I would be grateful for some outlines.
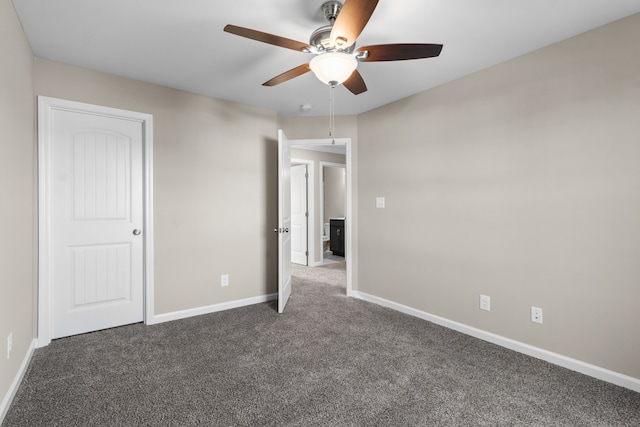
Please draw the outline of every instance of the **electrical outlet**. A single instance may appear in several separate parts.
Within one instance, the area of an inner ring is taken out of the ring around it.
[[[221,287],[224,287],[229,286],[229,276],[228,274],[224,274],[222,275],[221,276]]]
[[[480,308],[481,310],[490,311],[490,296],[480,294]]]
[[[11,356],[12,348],[12,339],[13,341],[12,333],[10,333],[7,338],[7,358],[8,360]]]
[[[543,312],[542,308],[531,306],[531,320],[532,322],[542,324],[543,322]]]

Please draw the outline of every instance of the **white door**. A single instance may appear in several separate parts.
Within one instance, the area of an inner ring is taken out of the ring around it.
[[[291,294],[291,235],[290,231],[291,227],[291,174],[290,144],[283,131],[279,129],[278,134],[278,157],[279,161],[278,196],[278,228],[276,229],[278,236],[278,312],[283,313],[286,304]]]
[[[77,111],[52,110],[50,137],[51,168],[50,179],[51,232],[52,326],[51,337],[56,338],[143,321],[143,130],[142,122]]]
[[[308,258],[307,235],[308,226],[307,191],[307,165],[297,165],[291,167],[291,248],[292,246],[291,261],[295,264],[308,265]]]

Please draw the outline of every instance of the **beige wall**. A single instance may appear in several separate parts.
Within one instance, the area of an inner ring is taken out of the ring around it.
[[[329,166],[324,166],[324,218],[326,223],[331,218],[340,218],[345,217],[346,213],[345,196],[345,168]]]
[[[153,174],[155,243],[155,313],[159,314],[274,293],[276,289],[277,267],[277,237],[270,231],[277,220],[277,118],[275,113],[141,82],[95,72],[36,58],[35,67],[35,88],[36,94],[154,114]],[[230,274],[230,287],[220,288],[220,274]]]
[[[635,377],[640,376],[640,93],[640,14],[359,116],[359,290],[509,338]],[[543,326],[529,321],[530,305],[544,308]],[[492,297],[491,313],[478,310],[480,292]],[[386,196],[386,209],[374,209],[375,196]]]
[[[311,226],[310,232],[314,237],[315,246],[314,251],[314,259],[309,260],[311,265],[321,262],[322,246],[322,228],[321,217],[322,207],[320,203],[320,162],[324,162],[345,163],[345,156],[341,154],[337,154],[297,148],[291,148],[291,158],[295,160],[304,160],[313,163],[313,175],[309,177],[312,181],[314,196],[313,204],[314,208],[313,217],[314,215],[314,222]]]
[[[329,117],[286,117],[278,116],[278,127],[283,129],[289,139],[318,139],[329,138]],[[357,116],[340,116],[335,118],[335,136],[338,138],[352,138],[352,150],[357,147],[358,135],[358,120]]]
[[[33,96],[33,56],[10,0],[0,0],[0,294],[0,402],[4,398],[35,335],[33,310],[35,270],[34,244],[35,232],[34,219],[35,199],[35,145],[34,128],[35,114]],[[13,333],[13,350],[10,360],[6,356],[7,336]]]

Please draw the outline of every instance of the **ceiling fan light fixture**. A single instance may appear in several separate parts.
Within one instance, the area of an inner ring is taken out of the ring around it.
[[[354,56],[349,54],[338,52],[329,52],[318,55],[310,61],[309,66],[319,80],[326,84],[340,84],[348,79],[357,67],[358,62]]]

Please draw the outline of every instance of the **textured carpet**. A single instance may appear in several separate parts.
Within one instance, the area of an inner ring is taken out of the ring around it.
[[[489,426],[499,425],[640,426],[640,394],[540,361],[474,338],[366,302],[345,297],[345,289],[327,278],[341,269],[337,267],[294,268],[293,292],[284,315],[278,315],[272,302],[153,326],[133,325],[57,340],[37,351],[2,426],[383,426]]]
[[[301,266],[296,264],[292,264],[292,275],[294,282],[294,286],[297,281],[303,280],[308,281],[312,281],[320,283],[341,286],[346,288],[346,262],[334,262],[332,263],[312,268]]]

